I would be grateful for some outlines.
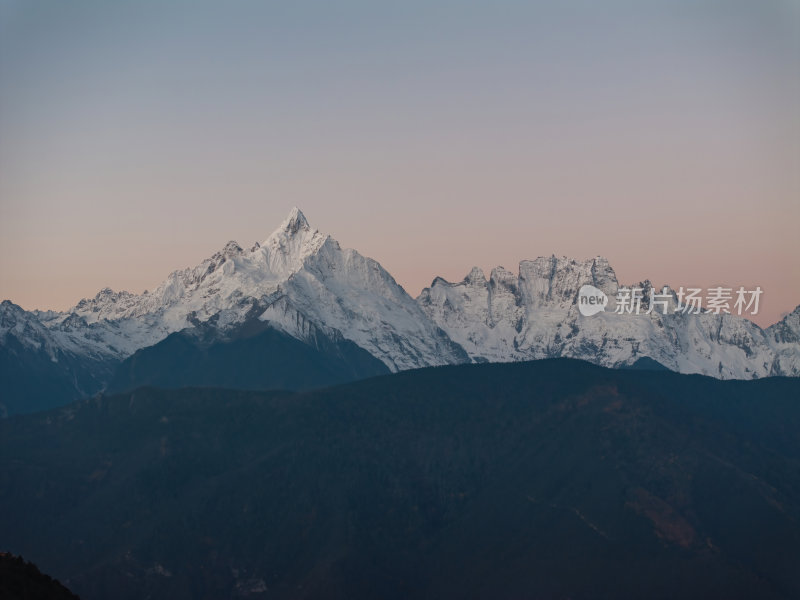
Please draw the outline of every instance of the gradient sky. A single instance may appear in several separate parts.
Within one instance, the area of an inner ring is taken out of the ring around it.
[[[197,264],[233,238],[245,246],[266,238],[294,204],[302,208],[312,225],[381,262],[413,296],[437,275],[458,281],[474,266],[516,268],[519,260],[553,254],[580,258],[607,255],[623,284],[648,278],[658,285],[760,285],[764,290],[758,323],[766,326],[800,303],[800,4],[797,0],[486,2],[330,2],[0,0],[0,295],[27,308],[66,308],[106,286],[138,292],[155,287],[172,270]]]

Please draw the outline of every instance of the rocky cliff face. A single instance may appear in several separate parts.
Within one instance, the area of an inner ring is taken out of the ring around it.
[[[461,282],[452,284],[439,277],[416,298],[425,313],[476,361],[511,361],[563,356],[579,358],[607,366],[629,365],[644,357],[653,359],[670,369],[687,373],[700,373],[720,378],[747,379],[772,375],[800,376],[800,307],[766,332],[747,319],[727,314],[687,314],[673,311],[678,299],[668,288],[667,315],[660,305],[647,315],[649,290],[654,286],[648,281],[633,284],[644,289],[641,314],[615,314],[613,303],[620,285],[608,261],[601,257],[582,261],[553,257],[520,262],[518,275],[499,267],[493,269],[487,281],[481,269],[474,268]],[[578,292],[583,285],[591,285],[603,291],[613,302],[606,311],[586,317],[578,311]]]

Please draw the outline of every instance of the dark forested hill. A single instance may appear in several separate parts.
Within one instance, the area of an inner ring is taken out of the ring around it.
[[[302,394],[196,389],[165,391],[150,389],[84,401],[51,412],[13,417],[0,423],[0,539],[7,550],[26,556],[86,599],[169,598],[797,598],[800,592],[800,380],[776,378],[749,382],[723,381],[668,372],[607,370],[578,361],[560,359],[526,363],[471,365],[410,371]]]
[[[25,560],[21,557],[12,555],[4,552],[0,552],[0,597],[4,600],[78,600],[80,599],[57,581],[39,571],[36,565]]]
[[[162,388],[177,388],[191,386],[208,386],[238,389],[265,390],[272,389],[305,390],[333,385],[377,375],[389,373],[389,369],[379,360],[352,342],[342,338],[333,338],[320,334],[305,342],[296,339],[262,323],[248,323],[230,332],[222,339],[211,326],[200,326],[174,333],[155,345],[139,350],[119,364],[107,387],[113,392],[127,391],[142,386],[154,386]]]

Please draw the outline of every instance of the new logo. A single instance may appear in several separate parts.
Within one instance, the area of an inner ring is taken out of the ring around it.
[[[578,296],[578,307],[581,314],[585,316],[591,316],[603,311],[608,303],[608,297],[602,290],[590,285],[585,285],[580,288]]]

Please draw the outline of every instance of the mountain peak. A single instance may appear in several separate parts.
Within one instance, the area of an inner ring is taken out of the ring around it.
[[[270,271],[274,274],[287,275],[300,269],[305,259],[309,256],[317,252],[328,237],[310,226],[306,218],[298,207],[294,207],[278,228],[254,251],[259,252],[266,257]]]
[[[303,247],[306,241],[314,240],[322,235],[317,230],[312,228],[302,211],[298,207],[293,207],[287,216],[280,225],[261,246],[271,246],[269,247],[292,245],[298,244]]]
[[[310,226],[304,214],[299,208],[295,206],[291,210],[288,216],[284,220],[280,227],[280,230],[284,231],[290,235],[293,235],[301,230],[309,230]]]
[[[478,285],[486,285],[486,280],[485,275],[482,269],[476,266],[471,269],[469,274],[464,278],[464,282],[471,284]]]

